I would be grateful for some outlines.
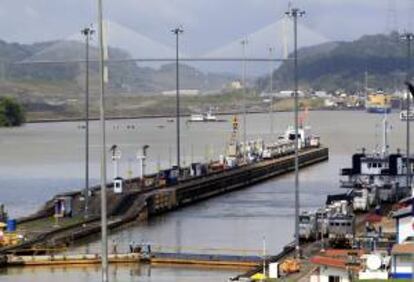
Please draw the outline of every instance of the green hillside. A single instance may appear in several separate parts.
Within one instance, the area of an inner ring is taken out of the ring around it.
[[[349,42],[337,42],[320,45],[299,50],[299,66],[300,88],[307,90],[321,90],[334,91],[338,89],[344,89],[351,92],[362,90],[364,86],[365,71],[368,73],[368,83],[370,88],[380,88],[386,90],[393,90],[403,88],[403,82],[406,76],[407,56],[406,42],[402,41],[398,33],[393,33],[389,35],[374,35],[364,36],[355,41]],[[291,89],[293,84],[293,63],[290,61],[282,64],[278,70],[274,72],[274,82],[275,88],[280,90],[287,89]],[[269,82],[269,77],[258,79],[258,87],[261,89],[267,89]]]

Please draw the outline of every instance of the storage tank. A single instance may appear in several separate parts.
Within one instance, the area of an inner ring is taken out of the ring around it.
[[[7,222],[7,232],[12,232],[16,231],[17,226],[17,222],[16,219],[8,219]]]

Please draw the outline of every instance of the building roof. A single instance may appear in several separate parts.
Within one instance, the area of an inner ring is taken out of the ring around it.
[[[393,255],[398,254],[414,254],[414,244],[412,243],[407,243],[405,244],[395,244],[393,247],[391,252]]]
[[[362,267],[358,264],[349,264],[349,258],[352,254],[358,258],[364,254],[364,251],[362,250],[337,249],[327,249],[326,251],[318,253],[320,254],[309,259],[311,263],[324,266],[333,267],[343,269],[349,269],[355,271],[359,271]]]
[[[360,270],[360,266],[356,265],[348,265],[346,259],[340,258],[336,258],[321,256],[315,256],[310,259],[311,263],[324,266],[338,268],[347,270],[348,269],[355,271],[359,271]]]
[[[342,249],[328,249],[323,252],[320,253],[321,256],[332,257],[343,257],[345,258],[349,256],[351,254],[349,253],[355,254],[359,257],[366,253],[362,250],[358,250]]]
[[[412,213],[412,208],[411,206],[407,206],[407,207],[402,208],[394,212],[393,215],[394,218],[398,218],[407,217],[411,215]]]

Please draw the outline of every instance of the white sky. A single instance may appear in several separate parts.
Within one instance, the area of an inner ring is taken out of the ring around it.
[[[289,1],[285,0],[103,0],[105,17],[128,27],[135,31],[171,47],[174,43],[174,39],[169,32],[171,28],[180,24],[184,26],[186,39],[185,52],[194,54],[208,52],[243,36],[251,33],[278,20],[287,9]],[[79,31],[83,26],[96,21],[96,0],[2,0],[0,7],[0,38],[9,41],[27,42],[51,40],[65,38]],[[292,4],[306,10],[307,14],[301,21],[306,25],[322,35],[333,40],[348,40],[355,39],[364,34],[381,33],[387,31],[388,5],[392,0],[296,0]],[[393,0],[396,4],[397,10],[396,16],[399,29],[404,30],[410,27],[409,13],[414,14],[414,0]]]

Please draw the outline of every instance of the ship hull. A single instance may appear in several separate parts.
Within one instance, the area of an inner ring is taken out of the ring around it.
[[[381,113],[381,114],[385,113],[389,113],[391,112],[391,108],[375,107],[370,107],[366,108],[366,110],[368,113]]]

